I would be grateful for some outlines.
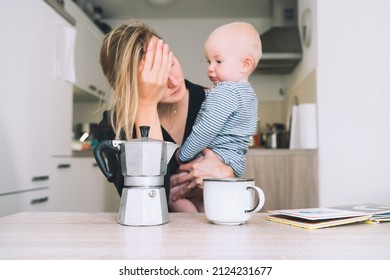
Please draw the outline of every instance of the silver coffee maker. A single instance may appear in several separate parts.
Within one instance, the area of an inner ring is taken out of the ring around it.
[[[108,170],[106,162],[103,156],[104,150],[110,150],[119,153],[124,181],[124,187],[122,191],[118,220],[118,224],[133,226],[146,226],[166,224],[169,220],[168,213],[167,199],[164,186],[164,176],[166,173],[168,164],[178,146],[174,143],[153,139],[148,137],[149,131],[149,126],[140,126],[141,137],[129,141],[113,140],[103,141],[98,143],[94,150],[94,155],[98,165],[105,176],[109,179],[115,176]]]

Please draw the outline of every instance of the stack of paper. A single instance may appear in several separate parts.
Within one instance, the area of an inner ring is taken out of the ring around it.
[[[271,215],[266,218],[266,220],[309,229],[316,229],[360,222],[379,222],[390,221],[390,205],[386,205],[367,203],[365,204],[358,204],[324,208],[307,208],[299,209],[277,210],[268,211]]]
[[[370,220],[374,222],[383,222],[390,221],[390,205],[376,204],[371,203],[367,203],[365,204],[357,204],[344,206],[332,207],[332,209],[345,210],[351,210],[360,212],[365,213],[371,215]]]

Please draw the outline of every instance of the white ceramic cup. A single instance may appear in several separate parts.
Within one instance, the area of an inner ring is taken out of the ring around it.
[[[211,179],[204,179],[204,189],[203,193],[204,199],[205,214],[208,219],[215,224],[232,225],[238,225],[243,224],[251,218],[252,214],[260,210],[263,206],[265,202],[265,196],[262,190],[256,186],[253,179],[235,178],[213,178]]]

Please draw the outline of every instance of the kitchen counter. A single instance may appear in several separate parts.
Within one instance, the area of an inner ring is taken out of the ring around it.
[[[93,150],[86,150],[84,151],[72,151],[72,157],[94,157]]]
[[[275,156],[290,155],[313,155],[317,154],[317,149],[272,149],[255,146],[249,148],[248,153],[247,155],[252,156],[277,155]]]
[[[268,149],[261,147],[260,147],[254,146],[256,147],[251,147],[248,151],[248,156],[258,156],[273,155],[277,156],[290,155],[314,155],[318,152],[317,151],[316,149]],[[72,152],[72,157],[94,157],[93,150],[75,151],[74,149]]]
[[[256,156],[273,155],[277,156],[286,155],[314,155],[318,152],[317,151],[316,149],[268,149],[260,147],[251,147],[248,151],[248,156]],[[87,150],[83,151],[72,151],[72,157],[94,157],[93,152],[93,150]]]
[[[257,213],[247,224],[239,226],[223,226],[211,224],[203,214],[170,213],[170,222],[164,225],[148,227],[133,227],[116,224],[117,213],[106,213],[24,212],[0,218],[0,259],[14,259],[73,259],[77,260],[90,259],[116,259],[138,259],[142,260],[161,259],[240,259],[297,260],[313,259],[317,260],[330,259],[360,259],[369,260],[390,259],[390,223],[376,224],[354,224],[316,230],[309,230],[266,221],[264,213]]]

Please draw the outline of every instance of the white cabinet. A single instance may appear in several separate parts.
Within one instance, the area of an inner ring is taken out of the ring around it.
[[[76,39],[76,51],[75,55],[76,61],[76,77],[75,90],[86,92],[102,100],[106,100],[110,97],[111,91],[102,71],[99,61],[100,48],[101,48],[104,35],[101,31],[84,13],[79,6],[70,0],[64,1],[66,11],[70,13],[76,20],[76,28],[77,32]]]
[[[76,159],[71,158],[72,136],[73,84],[58,77],[58,25],[75,28],[57,13],[52,7],[42,0],[1,0],[0,10],[4,12],[1,18],[0,33],[2,37],[0,48],[0,89],[2,102],[0,113],[0,216],[23,211],[42,211],[58,209],[66,210],[70,204],[72,211],[114,211],[119,205],[119,197],[114,187],[107,182],[97,167],[93,166],[94,158]],[[103,84],[104,79],[99,66],[97,52],[101,45],[102,33],[89,32],[96,42],[92,43],[95,55],[88,46],[84,46],[84,56],[91,55],[89,59],[94,61],[94,65],[84,71],[90,76],[89,80],[97,79],[91,84],[96,84],[98,88],[102,88],[98,83]],[[71,160],[71,169],[53,167],[53,156],[60,156]],[[76,62],[81,60],[79,51],[78,58],[76,52]],[[79,31],[78,36],[84,34]]]
[[[6,194],[0,195],[0,203],[1,207],[0,216],[3,216],[16,213],[16,212],[25,211],[31,212],[36,211],[48,211],[50,208],[50,202],[49,187],[43,187],[37,189],[16,193]]]
[[[51,204],[50,206],[52,211],[70,211],[97,212],[118,211],[119,208],[120,198],[113,184],[109,183],[103,175],[97,165],[94,158],[90,157],[56,157],[52,159],[52,173]]]
[[[73,192],[73,186],[77,183],[73,173],[74,169],[73,161],[71,157],[55,157],[51,159],[52,186],[50,190],[51,206],[51,211],[71,211],[73,208],[73,203],[72,199],[75,195]]]
[[[0,4],[0,10],[5,11],[2,15],[0,30],[2,41],[0,45],[0,89],[2,100],[2,107],[0,111],[0,136],[1,140],[0,151],[0,194],[3,200],[8,198],[15,212],[28,210],[31,205],[23,203],[22,197],[29,197],[28,191],[34,192],[50,186],[50,155],[56,153],[71,154],[72,129],[71,125],[72,103],[72,84],[66,82],[56,76],[57,26],[61,24],[71,27],[69,23],[56,13],[48,4],[41,0],[23,0],[19,1],[3,0]],[[0,203],[0,215],[8,211],[4,203]],[[59,138],[64,145],[56,145]]]

